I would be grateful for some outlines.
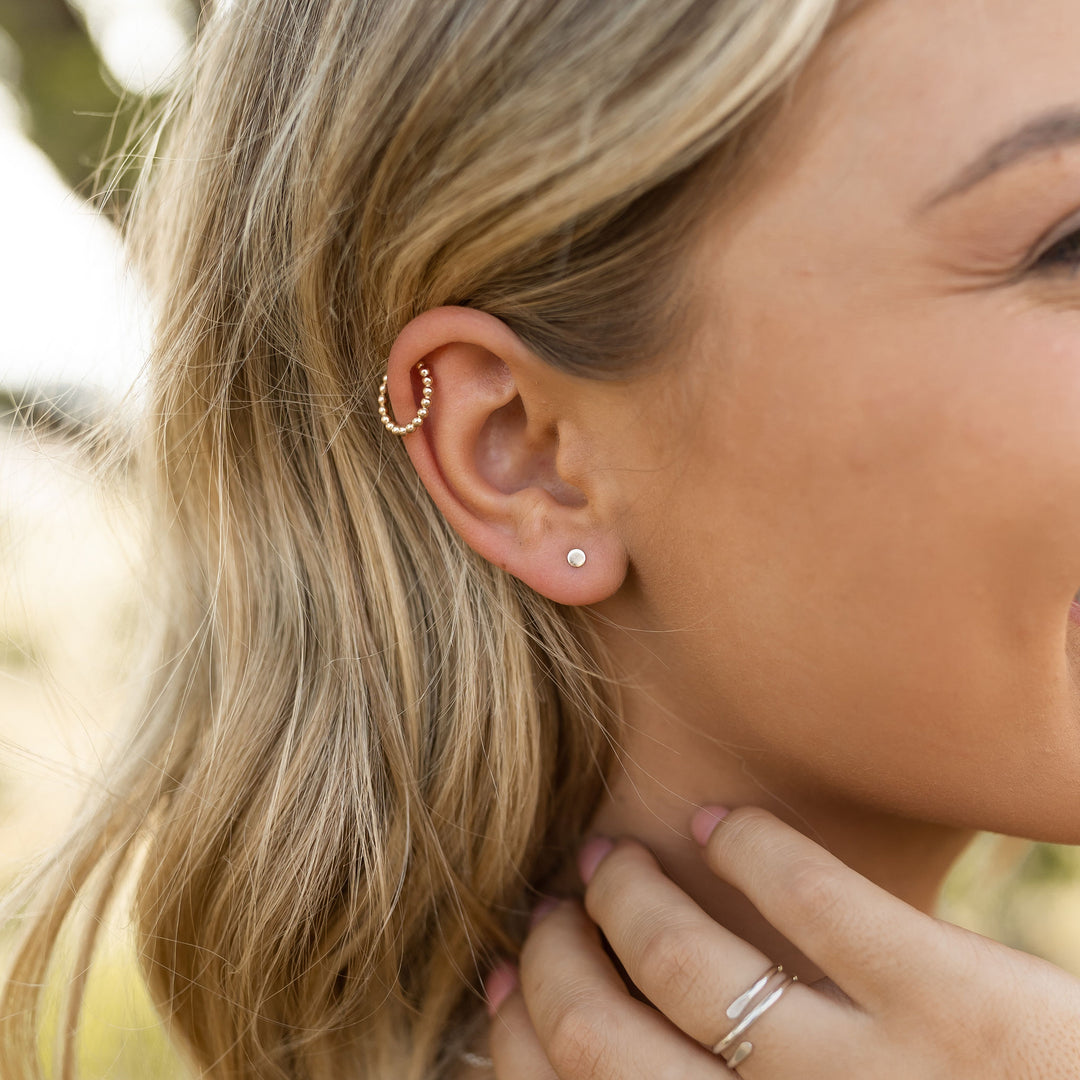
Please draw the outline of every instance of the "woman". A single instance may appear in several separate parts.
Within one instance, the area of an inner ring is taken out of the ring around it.
[[[4,1076],[22,1076],[39,984],[65,918],[103,910],[126,869],[138,867],[134,909],[148,980],[177,1037],[209,1076],[434,1078],[480,1075],[489,1043],[499,1077],[747,1076],[906,1075],[913,1037],[956,1075],[990,1075],[979,1035],[881,1021],[877,1000],[954,1010],[955,971],[973,1009],[973,951],[924,916],[946,871],[977,827],[1072,843],[1080,838],[1073,797],[1080,759],[1071,600],[1080,582],[1080,461],[1075,262],[1078,17],[1068,0],[834,3],[830,0],[453,0],[237,0],[206,27],[189,85],[170,109],[168,141],[140,188],[132,238],[160,307],[148,453],[159,486],[166,603],[142,722],[107,799],[56,858],[49,915],[29,928],[7,988]],[[993,1020],[1023,1042],[1078,1015],[1075,981],[1000,948],[979,955]],[[574,900],[540,912],[522,957],[521,994],[504,966],[487,985],[497,1019],[488,1040],[481,976],[520,945],[537,897],[581,893],[574,851],[587,836],[585,905],[653,1009],[629,995]],[[840,962],[827,916],[848,907],[894,942]],[[692,811],[718,803],[772,808],[802,831],[742,808],[712,832],[706,864],[688,828]],[[1080,1052],[1066,1037],[1038,1042],[1037,1075],[1067,1075]],[[808,926],[784,907],[782,867],[794,874]],[[686,979],[654,977],[665,951],[680,960]],[[816,840],[892,896],[841,872]],[[917,955],[922,983],[896,981]]]

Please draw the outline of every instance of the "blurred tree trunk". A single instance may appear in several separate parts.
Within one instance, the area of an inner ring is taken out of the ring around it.
[[[88,196],[87,182],[104,151],[114,113],[120,100],[118,89],[107,79],[102,63],[82,21],[63,0],[0,0],[0,27],[12,38],[22,58],[18,89],[29,108],[29,135],[44,150],[74,190]]]

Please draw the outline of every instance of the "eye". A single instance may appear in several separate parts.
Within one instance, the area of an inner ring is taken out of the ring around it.
[[[1048,249],[1034,261],[1030,268],[1033,273],[1056,273],[1065,272],[1072,276],[1080,274],[1080,229],[1063,238]]]

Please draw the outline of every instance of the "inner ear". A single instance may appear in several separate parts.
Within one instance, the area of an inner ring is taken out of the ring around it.
[[[561,505],[572,507],[584,507],[587,501],[583,493],[557,475],[556,458],[558,448],[557,429],[553,426],[542,428],[530,424],[520,395],[515,395],[511,401],[490,413],[477,437],[475,449],[477,470],[491,486],[504,495],[509,495],[526,488],[537,487],[544,489]]]

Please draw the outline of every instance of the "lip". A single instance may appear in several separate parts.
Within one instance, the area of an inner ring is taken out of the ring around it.
[[[1080,626],[1080,602],[1074,599],[1070,604],[1069,615],[1070,622]]]

